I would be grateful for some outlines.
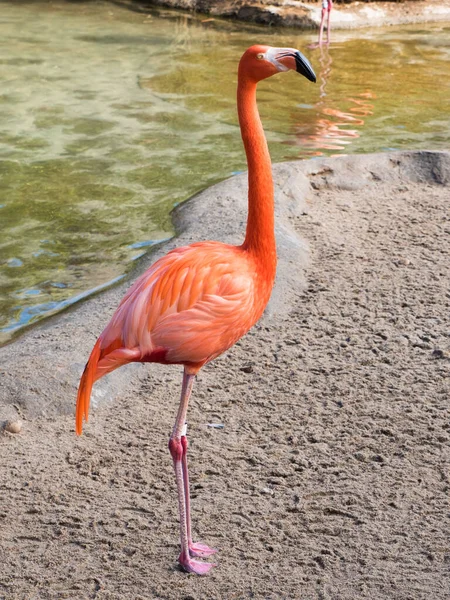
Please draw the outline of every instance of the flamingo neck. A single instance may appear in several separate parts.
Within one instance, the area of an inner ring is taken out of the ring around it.
[[[240,75],[238,84],[237,99],[239,121],[248,164],[248,216],[245,241],[242,248],[263,259],[265,264],[275,275],[276,259],[276,248],[274,230],[274,192],[270,157],[266,140],[256,103],[256,83]]]

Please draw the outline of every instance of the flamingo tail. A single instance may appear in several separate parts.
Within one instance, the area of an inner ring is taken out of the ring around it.
[[[97,379],[96,374],[101,351],[100,348],[100,338],[95,344],[85,368],[79,384],[76,408],[76,434],[81,436],[83,423],[83,418],[88,421],[89,406],[92,388],[95,379]]]

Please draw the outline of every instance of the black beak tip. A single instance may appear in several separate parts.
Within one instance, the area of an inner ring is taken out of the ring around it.
[[[316,76],[312,67],[310,63],[306,57],[299,52],[295,53],[296,68],[297,72],[304,76],[310,81],[316,83]]]

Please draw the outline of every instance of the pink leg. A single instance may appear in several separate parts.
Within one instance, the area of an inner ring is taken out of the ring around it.
[[[327,44],[331,43],[330,42],[331,23],[330,18],[331,14],[331,10],[328,11],[327,26]]]
[[[322,45],[323,37],[323,32],[325,20],[325,9],[322,9],[321,21],[320,25],[319,34],[319,43],[320,47]]]
[[[189,489],[188,478],[185,482],[185,472],[187,474],[187,462],[183,458],[186,454],[184,449],[182,439],[184,431],[188,403],[195,375],[187,374],[185,370],[183,377],[182,391],[180,404],[173,431],[169,443],[169,448],[173,461],[177,486],[180,523],[181,552],[178,560],[180,564],[185,571],[195,573],[201,575],[207,574],[211,568],[216,565],[193,560],[190,555],[188,527],[189,522],[189,532],[190,534],[189,495]]]
[[[185,500],[186,517],[189,552],[191,556],[200,557],[206,557],[217,552],[217,550],[211,548],[205,544],[199,543],[193,543],[192,538],[191,527],[190,510],[189,475],[188,473],[187,458],[188,441],[186,435],[182,435],[181,440],[183,451],[182,463],[183,471],[183,476]]]

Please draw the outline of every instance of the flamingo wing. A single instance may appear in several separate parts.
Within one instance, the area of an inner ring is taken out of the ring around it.
[[[216,242],[203,242],[174,250],[159,260],[137,280],[124,298],[109,324],[100,337],[101,356],[99,368],[108,372],[116,360],[122,364],[131,360],[155,360],[164,353],[164,362],[177,363],[205,363],[226,350],[250,328],[259,316],[255,308],[254,273],[241,249]]]

